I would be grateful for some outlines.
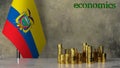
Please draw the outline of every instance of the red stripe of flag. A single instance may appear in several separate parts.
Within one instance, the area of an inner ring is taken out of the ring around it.
[[[4,35],[7,36],[8,40],[9,38],[11,42],[12,41],[15,46],[16,44],[16,49],[17,47],[20,52],[22,56],[22,57],[27,58],[32,58],[32,55],[29,49],[27,44],[24,39],[20,33],[17,28],[15,28],[13,24],[11,24],[7,19],[6,22],[2,32],[3,32]]]

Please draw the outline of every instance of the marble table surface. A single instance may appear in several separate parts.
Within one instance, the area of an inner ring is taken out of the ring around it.
[[[57,63],[57,59],[55,58],[46,58],[32,59],[21,59],[20,58],[19,63],[16,58],[9,58],[7,59],[0,59],[0,68],[120,68],[120,58],[115,58],[107,59],[107,62],[103,63],[98,63],[88,64],[84,63],[80,64],[59,64]]]

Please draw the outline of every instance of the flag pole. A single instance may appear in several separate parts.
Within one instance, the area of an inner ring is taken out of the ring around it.
[[[16,48],[16,54],[17,62],[19,65],[20,53]]]

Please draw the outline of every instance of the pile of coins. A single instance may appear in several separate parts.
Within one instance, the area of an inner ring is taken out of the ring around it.
[[[79,52],[78,51],[76,48],[64,49],[62,46],[62,44],[58,44],[58,63],[63,64],[78,64],[85,63],[92,64],[90,63],[100,62],[104,63],[106,60],[106,53],[104,53],[104,49],[103,46],[99,46],[97,49],[93,49],[92,46],[91,46],[86,43],[81,44],[83,45],[83,51],[81,53]]]

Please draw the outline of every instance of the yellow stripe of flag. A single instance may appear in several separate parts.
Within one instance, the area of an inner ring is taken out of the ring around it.
[[[32,15],[31,16],[33,17],[34,21],[34,26],[33,24],[30,30],[33,36],[34,40],[35,43],[39,53],[43,50],[42,49],[46,42],[45,37],[43,32],[41,23],[38,12],[37,13],[37,9],[35,5],[34,0],[13,0],[12,4],[12,8],[13,6],[19,13],[23,13],[26,9],[29,9],[30,10]]]

